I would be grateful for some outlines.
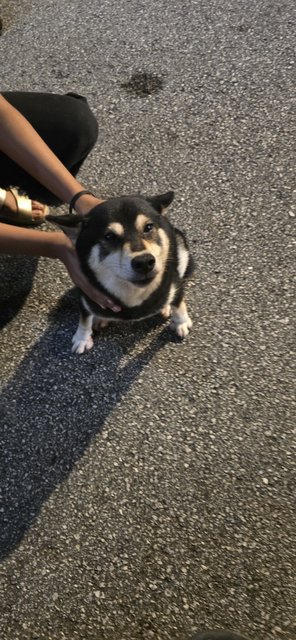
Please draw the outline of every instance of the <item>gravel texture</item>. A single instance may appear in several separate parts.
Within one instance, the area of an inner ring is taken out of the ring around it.
[[[108,0],[50,0],[1,2],[0,73],[2,90],[74,91],[86,95],[99,121],[99,142],[84,167],[80,179],[103,196],[133,192],[156,193],[173,188],[177,192],[170,218],[187,232],[198,265],[186,296],[194,323],[192,333],[182,344],[174,340],[167,326],[156,319],[129,327],[117,325],[98,336],[94,349],[84,357],[70,355],[70,347],[77,320],[77,299],[62,265],[44,259],[0,258],[1,341],[0,456],[1,502],[0,635],[3,640],[187,640],[196,629],[219,627],[239,630],[253,640],[296,640],[295,535],[295,296],[295,102],[295,4],[290,0],[185,0],[178,2],[131,0],[119,4]]]

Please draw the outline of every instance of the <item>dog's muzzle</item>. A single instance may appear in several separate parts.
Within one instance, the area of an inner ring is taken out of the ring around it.
[[[135,275],[134,283],[142,285],[147,283],[153,279],[155,275],[155,265],[156,261],[153,255],[149,253],[145,253],[138,255],[132,259],[131,264],[133,270]]]

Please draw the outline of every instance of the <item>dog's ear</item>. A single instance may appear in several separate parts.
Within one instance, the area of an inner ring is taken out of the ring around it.
[[[164,194],[146,198],[148,202],[152,205],[157,212],[164,215],[167,208],[172,202],[174,198],[174,191],[170,191]]]
[[[75,214],[58,216],[52,215],[47,215],[46,220],[56,225],[63,230],[66,235],[70,238],[73,243],[75,243],[83,225],[86,224],[87,216],[82,216]]]

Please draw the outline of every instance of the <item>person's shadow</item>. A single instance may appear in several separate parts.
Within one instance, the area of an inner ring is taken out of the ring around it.
[[[0,330],[4,328],[19,312],[23,306],[31,290],[34,277],[38,263],[38,258],[34,258],[9,256],[0,256]]]
[[[59,483],[64,480],[96,434],[100,432],[108,415],[131,387],[142,370],[155,354],[172,336],[166,327],[159,333],[154,333],[149,345],[139,353],[140,342],[159,322],[158,318],[141,323],[110,328],[96,342],[93,350],[82,356],[71,355],[71,339],[77,324],[77,297],[71,292],[66,294],[53,313],[49,327],[23,360],[15,373],[4,388],[0,397],[0,501],[0,559],[9,554],[18,544],[38,514],[43,503]],[[7,313],[7,319],[21,307],[22,297]],[[134,348],[137,354],[133,357],[130,353]]]

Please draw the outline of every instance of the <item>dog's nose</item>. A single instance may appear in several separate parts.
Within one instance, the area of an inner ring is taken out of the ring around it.
[[[144,253],[144,254],[139,255],[132,259],[131,264],[134,271],[139,274],[146,274],[152,271],[155,265],[155,259],[153,255],[148,253]]]

